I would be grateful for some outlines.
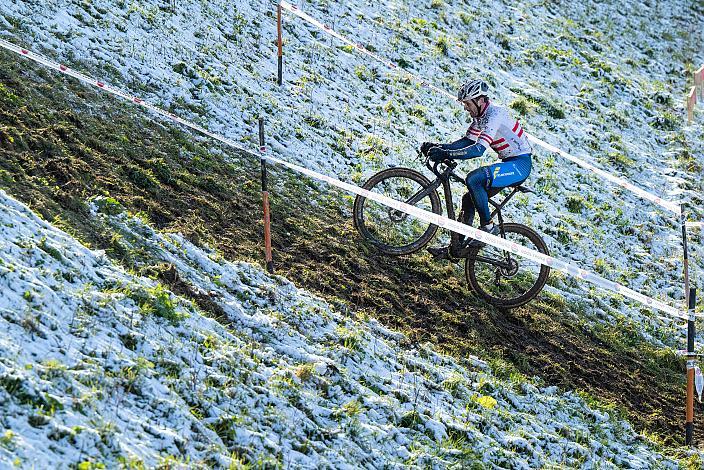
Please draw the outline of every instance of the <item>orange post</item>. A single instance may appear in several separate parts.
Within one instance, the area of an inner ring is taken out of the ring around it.
[[[689,359],[687,361],[687,382],[686,405],[686,439],[685,441],[686,445],[691,445],[693,441],[693,430],[694,408],[694,392],[695,360]]]
[[[267,185],[267,177],[266,160],[262,156],[261,161],[261,176],[262,190],[263,206],[264,228],[265,258],[267,271],[270,273],[274,273],[271,240],[270,210],[269,203],[269,197]],[[259,118],[259,129],[260,151],[263,155],[266,150],[264,139],[264,118]]]
[[[265,257],[267,269],[268,272],[273,273],[273,262],[271,241],[270,222],[269,201],[268,192],[264,190],[263,195],[264,219],[264,228],[265,250]]]
[[[694,314],[696,302],[696,288],[691,288],[688,295],[689,300],[688,305],[689,311],[687,341],[687,385],[686,408],[686,437],[685,441],[686,445],[693,445],[694,417],[694,398],[695,376],[695,362],[696,354],[694,350],[694,338],[696,334],[695,323],[695,318]]]
[[[688,312],[687,335],[687,374],[686,407],[685,442],[689,446],[693,441],[694,397],[695,369],[695,361],[696,357],[694,349],[695,332],[695,323],[694,308],[696,301],[696,290],[690,288],[689,263],[685,205],[680,206],[680,216],[683,247],[684,298],[685,302],[684,307]]]
[[[277,39],[278,47],[278,72],[277,81],[278,85],[282,85],[283,73],[283,50],[282,27],[282,8],[280,3],[277,8],[277,27],[278,41]]]

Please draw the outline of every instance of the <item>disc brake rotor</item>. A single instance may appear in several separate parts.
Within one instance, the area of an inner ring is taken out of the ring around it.
[[[396,222],[397,223],[402,222],[407,218],[407,214],[401,211],[394,209],[389,208],[388,212],[389,218],[392,222]]]
[[[515,276],[518,272],[519,266],[517,260],[514,258],[507,257],[507,261],[510,266],[506,268],[502,267],[498,269],[504,277],[511,277]]]

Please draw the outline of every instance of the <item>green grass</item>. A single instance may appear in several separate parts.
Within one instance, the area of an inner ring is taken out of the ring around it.
[[[53,258],[58,261],[62,261],[63,257],[58,249],[47,245],[46,237],[43,237],[40,242],[39,247]]]
[[[446,56],[449,54],[449,50],[451,46],[449,38],[445,35],[439,35],[435,43],[436,48],[440,54]]]
[[[533,110],[538,113],[545,114],[555,119],[565,119],[565,112],[556,104],[541,96],[537,96],[523,89],[517,88],[509,88],[515,93],[521,97],[514,101],[509,106],[523,114]]]

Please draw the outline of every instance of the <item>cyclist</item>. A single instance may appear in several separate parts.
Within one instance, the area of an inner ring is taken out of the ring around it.
[[[447,160],[466,160],[481,157],[489,146],[499,155],[500,162],[478,168],[469,173],[466,178],[468,192],[464,195],[459,220],[469,225],[473,224],[475,208],[479,214],[481,230],[497,236],[500,228],[491,221],[488,198],[498,193],[502,188],[519,185],[529,176],[532,166],[531,153],[532,149],[518,120],[512,118],[507,108],[497,105],[490,101],[488,95],[489,87],[484,81],[475,79],[467,82],[459,89],[457,98],[473,119],[471,124],[464,137],[454,142],[447,144],[424,142],[420,147],[421,152],[435,162]],[[449,246],[427,248],[435,259],[453,259]],[[468,244],[477,243],[475,239]]]

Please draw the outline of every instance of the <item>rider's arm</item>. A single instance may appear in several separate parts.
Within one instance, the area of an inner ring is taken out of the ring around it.
[[[445,144],[439,144],[439,147],[445,150],[455,150],[470,146],[476,143],[476,139],[472,139],[466,135],[461,138],[451,143]]]
[[[439,160],[447,159],[466,160],[476,158],[482,156],[487,148],[480,143],[466,136],[450,144],[442,144],[438,150],[431,149],[431,158]]]

